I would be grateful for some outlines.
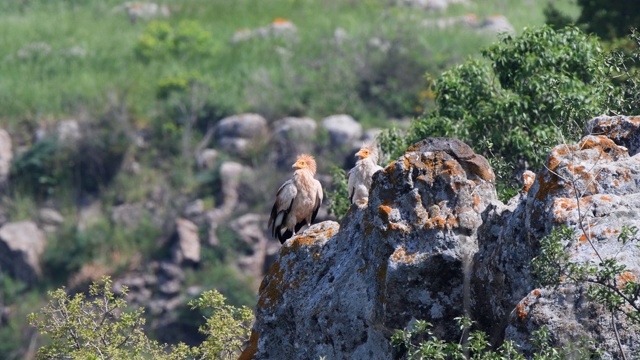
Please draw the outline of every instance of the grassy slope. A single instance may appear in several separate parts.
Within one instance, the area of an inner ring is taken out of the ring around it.
[[[125,93],[130,109],[139,116],[147,117],[152,113],[154,88],[157,80],[185,70],[185,64],[177,61],[146,65],[135,60],[133,50],[137,39],[147,24],[143,21],[131,24],[124,13],[112,13],[120,1],[79,1],[63,0],[54,2],[33,0],[21,10],[18,5],[5,5],[0,18],[0,102],[5,105],[0,109],[0,116],[13,125],[20,119],[34,121],[43,116],[61,117],[74,114],[87,107],[100,107],[106,100],[107,92]],[[323,93],[313,93],[310,83],[319,82],[331,74],[316,75],[303,73],[302,67],[309,67],[308,58],[321,58],[324,44],[337,27],[344,28],[351,37],[392,36],[407,30],[406,24],[419,19],[438,16],[401,8],[388,9],[381,1],[339,1],[283,0],[261,1],[250,0],[220,1],[184,0],[171,5],[172,15],[169,22],[176,23],[183,19],[196,20],[213,35],[214,56],[200,59],[194,67],[216,80],[225,103],[235,111],[254,110],[255,102],[246,89],[257,86],[253,80],[257,71],[263,69],[270,75],[274,86],[286,87],[292,79],[286,73],[292,71],[303,77],[307,84],[302,90],[311,92],[308,97],[322,97]],[[308,56],[295,56],[290,70],[274,54],[272,47],[253,43],[249,46],[233,46],[228,42],[236,30],[266,25],[277,17],[290,19],[299,27],[300,42],[291,50]],[[441,63],[449,59],[460,59],[475,52],[490,40],[470,34],[465,29],[452,29],[445,31],[424,31],[413,38],[424,43],[435,61]],[[472,12],[482,17],[493,14],[506,14],[516,28],[543,23],[541,5],[532,1],[504,0],[485,0],[471,8],[453,6],[447,15],[459,15]],[[27,61],[16,59],[15,53],[29,43],[44,42],[53,49],[49,55]],[[367,113],[359,103],[313,105],[320,102],[316,99],[306,111],[325,117],[332,107],[337,111]],[[64,56],[60,52],[75,46],[85,49],[87,55],[81,59]],[[278,95],[290,95],[285,88]],[[339,68],[340,64],[332,63],[325,65]],[[301,91],[299,86],[290,91]]]

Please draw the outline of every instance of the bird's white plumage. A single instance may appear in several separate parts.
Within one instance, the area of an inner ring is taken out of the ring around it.
[[[378,156],[377,149],[372,145],[362,147],[356,154],[360,159],[357,161],[355,166],[348,172],[348,190],[350,203],[362,204],[368,202],[368,197],[372,182],[372,177],[374,173],[383,169],[377,163]]]
[[[316,166],[315,161],[310,155],[301,155],[293,166],[297,169],[291,179],[286,181],[279,189],[276,195],[276,200],[272,209],[269,225],[272,236],[278,238],[282,243],[297,232],[305,225],[309,225],[314,221],[323,199],[323,193],[321,183],[314,178]]]

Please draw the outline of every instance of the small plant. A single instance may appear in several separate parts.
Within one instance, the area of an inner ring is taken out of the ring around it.
[[[205,340],[198,348],[199,354],[201,358],[210,359],[236,359],[249,339],[253,317],[252,311],[245,306],[238,308],[225,304],[225,297],[216,290],[211,290],[203,293],[199,298],[194,300],[189,303],[192,309],[208,310],[212,310],[213,314],[206,319],[206,323],[198,329],[199,331],[207,336]]]
[[[468,359],[481,360],[523,360],[528,359],[518,351],[517,345],[510,341],[506,341],[495,350],[491,349],[487,334],[480,330],[473,331],[465,338],[466,332],[472,327],[474,322],[469,318],[464,316],[455,318],[461,331],[461,337],[458,343],[445,342],[436,338],[431,330],[432,324],[426,321],[418,320],[405,330],[398,330],[391,336],[391,344],[397,351],[397,358],[409,360],[464,360]],[[587,348],[589,344],[582,341],[578,343],[577,348],[572,347],[565,349],[552,348],[551,334],[547,328],[544,326],[538,330],[533,332],[531,342],[534,352],[532,359],[539,360],[559,360],[569,358],[578,353],[581,359],[585,358],[589,359],[595,354]]]
[[[616,257],[602,258],[596,249],[596,254],[599,260],[594,263],[579,263],[571,260],[567,252],[566,248],[577,241],[576,231],[567,227],[553,228],[551,233],[541,240],[540,254],[532,261],[534,272],[540,284],[544,286],[556,286],[562,283],[589,284],[587,293],[591,300],[603,305],[612,313],[623,313],[633,324],[640,324],[640,284],[636,276],[627,270],[626,266],[618,262]],[[634,226],[622,226],[617,240],[622,243],[623,247],[631,243],[636,243],[640,240],[637,236],[639,229]],[[588,235],[582,234],[581,239],[590,242],[591,240]]]
[[[329,205],[328,210],[329,214],[334,214],[339,222],[349,209],[350,205],[348,194],[346,172],[340,167],[333,165],[331,169],[332,181],[332,189],[328,195],[328,199]]]
[[[139,38],[135,48],[135,55],[141,61],[146,63],[155,60],[166,60],[172,58],[188,60],[207,56],[211,54],[212,40],[211,34],[205,31],[197,22],[191,21],[182,21],[175,27],[164,21],[153,21],[147,27],[144,32]]]

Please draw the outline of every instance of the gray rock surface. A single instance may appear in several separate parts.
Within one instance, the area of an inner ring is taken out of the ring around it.
[[[492,183],[484,179],[490,169],[467,171],[457,159],[471,159],[477,156],[464,143],[449,139],[438,139],[413,145],[402,157],[374,176],[369,207],[352,206],[341,225],[328,221],[311,226],[307,231],[285,243],[276,262],[271,266],[260,288],[254,340],[245,354],[246,358],[272,359],[316,358],[320,356],[335,359],[388,359],[392,354],[387,340],[394,328],[404,327],[412,318],[428,318],[435,323],[439,335],[446,336],[456,326],[450,319],[463,313],[465,288],[469,289],[467,270],[476,248],[476,230],[481,222],[480,213],[497,197]]]
[[[215,127],[215,136],[217,147],[222,150],[234,155],[242,156],[246,155],[248,150],[258,141],[265,139],[268,133],[267,120],[260,115],[248,113],[235,115],[222,119]]]
[[[351,146],[354,142],[360,139],[363,133],[362,126],[355,120],[351,116],[343,114],[333,115],[325,118],[321,121],[321,125],[328,133],[331,146],[339,146],[347,145]]]
[[[610,312],[587,298],[584,287],[565,282],[555,288],[538,288],[531,272],[531,260],[539,254],[540,240],[556,226],[563,225],[579,229],[580,221],[586,227],[599,254],[604,257],[614,257],[627,267],[627,277],[640,278],[640,249],[633,244],[624,245],[616,240],[622,225],[640,227],[640,157],[628,155],[627,148],[635,150],[639,135],[634,117],[602,117],[589,122],[586,136],[579,143],[556,146],[550,153],[544,170],[537,174],[523,173],[525,185],[518,195],[505,204],[496,199],[493,172],[485,159],[457,140],[438,138],[426,139],[409,148],[404,155],[375,175],[368,206],[352,206],[340,224],[330,221],[316,224],[284,244],[260,287],[252,339],[240,359],[288,359],[324,357],[334,359],[390,359],[393,355],[388,340],[395,329],[404,328],[417,318],[432,322],[434,333],[442,339],[458,342],[460,334],[454,318],[466,314],[476,321],[478,328],[487,332],[493,345],[511,339],[530,357],[532,333],[544,326],[548,327],[555,347],[575,348],[583,338],[590,338],[602,349],[604,358],[620,358]],[[565,245],[571,260],[578,263],[598,263],[594,248],[579,234]],[[640,352],[640,337],[621,315],[614,320],[624,351],[629,355]]]
[[[288,117],[279,120],[274,123],[272,127],[272,152],[271,159],[277,166],[284,170],[290,170],[297,156],[302,153],[312,153],[317,133],[317,124],[312,118],[302,118]]]
[[[41,263],[41,258],[46,246],[46,238],[44,234],[37,226],[34,222],[28,221],[6,223],[0,229],[0,268],[6,269],[17,278],[23,281],[31,283],[35,282],[42,274]]]
[[[13,157],[12,147],[12,143],[10,135],[4,129],[0,129],[0,194],[6,186]]]
[[[172,254],[174,261],[178,264],[198,264],[200,261],[200,255],[201,247],[197,225],[187,219],[179,218],[176,221],[177,240],[172,250]]]

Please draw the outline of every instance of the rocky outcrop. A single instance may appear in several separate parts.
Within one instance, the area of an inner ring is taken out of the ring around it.
[[[429,139],[410,148],[405,155],[375,175],[368,207],[352,206],[341,225],[330,221],[314,225],[302,234],[286,242],[276,262],[269,270],[260,288],[253,346],[244,355],[259,359],[285,359],[325,357],[335,359],[357,358],[388,359],[392,353],[387,341],[393,328],[404,327],[412,318],[430,318],[436,325],[439,335],[453,334],[454,324],[450,319],[463,314],[471,260],[477,249],[476,230],[481,223],[481,213],[496,197],[491,169],[485,159],[475,154],[462,142],[451,139]]]
[[[41,263],[41,257],[44,252],[46,244],[46,238],[43,232],[38,228],[36,224],[30,221],[8,222],[0,228],[0,268],[6,269],[17,278],[28,283],[34,283],[42,274]]]
[[[535,176],[531,171],[524,174],[525,185],[521,192],[506,205],[496,199],[493,173],[486,160],[460,141],[440,138],[423,140],[408,149],[405,154],[374,176],[368,206],[352,206],[340,225],[330,221],[317,224],[285,243],[262,283],[256,308],[256,320],[249,348],[241,355],[243,359],[289,359],[326,357],[332,359],[388,359],[394,357],[388,339],[395,329],[404,328],[417,318],[432,322],[434,333],[442,339],[458,342],[460,334],[454,318],[466,314],[476,322],[478,328],[489,333],[494,345],[506,340],[513,340],[526,355],[531,355],[532,332],[546,325],[556,346],[570,348],[586,337],[596,342],[608,358],[616,358],[619,353],[611,316],[604,316],[607,310],[587,299],[584,288],[565,283],[555,288],[538,288],[531,270],[531,260],[540,252],[540,240],[556,226],[564,225],[578,229],[581,222],[589,229],[596,249],[601,256],[618,258],[627,268],[629,278],[640,277],[640,248],[616,241],[621,225],[640,226],[639,184],[640,160],[627,151],[640,135],[635,129],[636,118],[619,117],[613,118],[602,117],[589,122],[590,129],[598,129],[599,134],[588,134],[579,143],[557,146],[549,155],[545,169]],[[594,249],[580,237],[565,245],[573,262],[592,263],[597,259]],[[623,349],[630,354],[639,350],[640,336],[631,330],[620,316],[615,321]]]

